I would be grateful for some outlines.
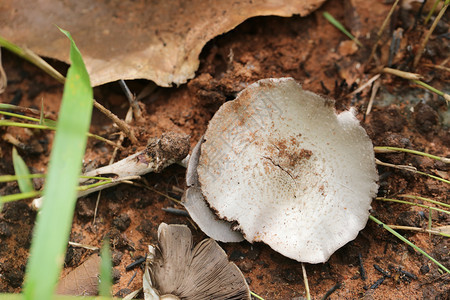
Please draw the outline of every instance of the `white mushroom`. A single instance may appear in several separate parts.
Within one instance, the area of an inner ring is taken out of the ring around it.
[[[188,187],[183,196],[182,201],[190,216],[208,236],[218,241],[225,242],[239,242],[245,240],[241,233],[232,230],[232,224],[224,220],[218,220],[217,217],[207,204],[203,196],[199,187],[197,169],[201,149],[201,145],[203,142],[203,136],[192,151],[187,167],[186,176],[186,183]]]
[[[371,200],[376,195],[378,175],[376,169],[372,143],[352,112],[348,111],[336,115],[332,101],[305,90],[291,78],[261,80],[242,91],[234,101],[227,102],[219,109],[210,122],[206,131],[197,169],[201,192],[209,205],[219,218],[234,223],[233,229],[239,230],[249,242],[262,241],[283,255],[302,262],[317,263],[325,262],[336,250],[355,238],[360,230],[364,228],[368,219]]]

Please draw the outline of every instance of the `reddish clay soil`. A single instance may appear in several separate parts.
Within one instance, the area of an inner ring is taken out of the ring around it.
[[[126,140],[118,158],[122,158],[144,148],[148,139],[170,131],[189,134],[192,147],[204,132],[209,120],[222,103],[234,98],[239,91],[260,78],[294,76],[306,89],[335,99],[338,112],[355,106],[359,118],[376,146],[404,147],[449,157],[450,134],[443,121],[447,108],[444,99],[421,89],[405,80],[382,74],[380,90],[371,113],[364,117],[370,95],[369,88],[359,94],[348,96],[350,92],[376,74],[377,66],[388,61],[390,42],[393,30],[404,30],[399,52],[392,58],[392,67],[410,71],[411,61],[426,28],[422,24],[425,12],[413,28],[418,9],[409,10],[397,9],[378,53],[380,59],[368,64],[368,58],[378,29],[391,6],[380,1],[345,1],[331,0],[310,16],[303,18],[258,17],[248,20],[230,32],[214,39],[207,44],[201,55],[201,65],[195,78],[185,85],[175,88],[156,88],[151,95],[141,101],[145,120],[131,124],[139,140],[139,145],[132,145]],[[113,287],[115,295],[122,296],[142,286],[142,267],[127,271],[125,267],[146,253],[148,243],[155,243],[158,225],[162,222],[188,225],[193,232],[196,243],[206,236],[194,227],[188,218],[164,212],[162,208],[171,207],[182,208],[163,194],[180,200],[184,184],[185,168],[174,164],[160,173],[146,175],[143,182],[161,194],[136,186],[122,184],[102,192],[94,224],[94,210],[98,195],[93,194],[78,200],[70,241],[99,247],[104,236],[108,234],[112,245],[116,282]],[[356,239],[337,251],[328,262],[315,265],[305,264],[313,298],[348,299],[449,299],[450,274],[442,274],[434,264],[370,220]],[[264,245],[244,242],[237,244],[220,244],[242,271],[252,291],[267,299],[303,299],[305,292],[301,264],[280,255]],[[0,214],[0,292],[20,292],[36,215],[28,200],[6,204]],[[8,86],[0,101],[26,107],[39,108],[43,99],[45,111],[56,118],[63,87],[37,68],[3,50],[3,64],[8,77]],[[54,133],[15,128],[0,128],[0,174],[14,174],[11,157],[12,144],[4,137],[8,133],[20,141],[19,151],[33,173],[45,173]],[[394,198],[398,194],[413,194],[449,203],[448,185],[430,178],[397,169],[379,166],[379,196]],[[441,64],[449,52],[448,38],[438,36],[449,32],[448,14],[439,24],[416,71],[424,76],[426,82],[439,89],[449,91],[447,71],[430,68],[425,64]],[[427,227],[428,209],[374,200],[372,214],[387,224]],[[405,236],[450,269],[449,239],[440,236],[400,231]],[[376,157],[385,162],[412,166],[430,174],[448,177],[449,166],[438,161],[407,154],[381,154]],[[95,88],[95,98],[121,118],[125,117],[128,103],[116,82]],[[86,169],[108,164],[113,151],[111,147],[95,140],[89,140],[84,164]],[[365,47],[355,51],[353,44],[322,17],[323,10],[329,12],[359,36]],[[99,111],[95,110],[90,131],[116,141],[118,130]],[[68,246],[63,276],[87,259],[94,251]],[[432,211],[433,226],[450,225],[449,214]],[[1,183],[0,195],[20,192],[15,183]],[[138,81],[128,82],[132,92],[139,93],[148,82]],[[390,274],[386,276],[374,268],[375,264]],[[43,182],[35,179],[35,188],[42,188]],[[68,66],[51,62],[64,71]]]

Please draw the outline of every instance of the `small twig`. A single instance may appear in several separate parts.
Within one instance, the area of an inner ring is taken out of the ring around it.
[[[180,216],[189,217],[189,213],[185,210],[173,208],[172,207],[168,207],[166,208],[162,208],[163,211],[169,213]]]
[[[134,116],[137,121],[142,121],[142,114],[138,101],[137,101],[135,96],[132,94],[127,85],[125,81],[121,79],[120,81],[119,79],[119,84],[124,92],[132,108]]]
[[[136,138],[125,122],[120,119],[114,114],[107,109],[95,100],[94,101],[94,106],[103,113],[115,123],[127,136],[133,144],[137,144],[138,142]]]
[[[390,167],[402,170],[413,172],[417,172],[417,170],[415,167],[407,165],[397,165],[380,161],[381,160],[376,159],[376,164],[387,167]]]
[[[347,95],[353,95],[359,93],[363,90],[368,87],[381,76],[381,74],[377,74],[371,78],[365,83],[355,90],[349,94]]]
[[[329,289],[321,299],[321,300],[325,300],[333,293],[338,289],[341,287],[341,283],[340,282],[336,283],[331,289]]]
[[[414,80],[418,80],[422,78],[422,76],[418,74],[409,72],[402,71],[395,69],[385,67],[382,70],[383,73],[391,74],[405,79]]]
[[[383,162],[377,159],[376,160],[376,164],[388,167],[390,167],[402,170],[411,172],[425,176],[441,181],[445,183],[450,184],[450,181],[445,179],[438,176],[432,175],[424,172],[418,171],[415,167],[406,165],[397,165]]]
[[[132,108],[130,107],[127,112],[125,119],[125,121],[127,124],[131,123],[133,114],[132,113]],[[117,156],[118,152],[118,148],[114,148],[114,149],[113,153],[109,162],[110,166],[113,162],[114,164],[115,159]],[[120,135],[118,140],[117,145],[122,145],[123,141],[124,141],[125,135],[123,131],[120,131]]]
[[[377,38],[375,43],[372,49],[371,53],[367,62],[369,64],[371,61],[373,57],[378,46],[378,44],[381,38],[381,36],[386,26],[396,7],[399,1],[400,0],[396,0],[382,24],[377,34]]]
[[[135,278],[137,274],[137,270],[136,270],[130,279],[127,284],[127,288]]]
[[[141,256],[140,256],[136,258],[135,261],[126,266],[125,269],[127,271],[129,271],[139,266],[143,263],[145,262],[146,258]]]
[[[374,264],[373,267],[379,272],[383,275],[388,278],[391,278],[391,275],[386,271],[380,267],[376,264]]]
[[[92,223],[92,225],[95,225],[96,221],[96,219],[98,208],[99,202],[101,197],[102,191],[99,191],[98,195],[97,193],[97,197],[94,211],[94,215]]]
[[[375,98],[378,90],[380,86],[380,81],[375,81],[372,90],[371,97],[370,97],[368,105],[366,111],[366,116],[370,114],[373,104]]]
[[[365,269],[363,265],[363,261],[361,253],[359,253],[358,256],[360,268],[360,274],[363,281],[365,281],[367,279]]]
[[[311,300],[310,290],[309,287],[307,275],[306,269],[303,262],[301,263],[303,276],[305,288],[306,294],[306,298],[307,300]]]
[[[384,281],[385,279],[384,275],[383,277],[379,279],[373,284],[368,288],[370,289],[374,289],[378,288]]]
[[[416,55],[413,62],[413,68],[416,68],[420,60],[422,55],[424,52],[425,47],[430,37],[437,25],[437,24],[443,16],[448,6],[449,6],[450,0],[446,0],[443,7],[442,8],[439,13],[436,17],[432,25],[428,31],[427,31],[421,44],[420,45]]]
[[[425,63],[424,65],[423,63],[423,66],[437,69],[442,70],[448,72],[450,72],[450,68],[446,67],[442,65],[437,65],[429,64]]]

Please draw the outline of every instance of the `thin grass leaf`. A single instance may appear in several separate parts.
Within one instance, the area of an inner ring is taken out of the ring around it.
[[[425,24],[426,26],[429,21],[431,17],[434,13],[440,0],[435,0],[435,2],[433,4],[432,8],[429,12],[429,13],[426,18],[424,22],[424,26]]]
[[[410,205],[412,206],[416,206],[428,209],[434,210],[448,214],[450,214],[450,211],[449,211],[442,209],[425,205],[411,202],[402,200],[386,198],[380,197],[378,197],[374,199],[381,201],[392,202]]]
[[[39,129],[48,130],[56,130],[56,127],[51,125],[52,124],[56,124],[56,122],[52,120],[48,120],[48,122],[43,122],[47,124],[48,125],[33,124],[17,122],[12,121],[0,120],[0,126],[9,126],[25,128]],[[125,148],[121,147],[123,146],[117,145],[113,142],[100,136],[86,132],[86,135],[89,137],[94,138],[101,141],[106,143],[114,147],[118,148],[122,150]]]
[[[445,203],[441,202],[431,199],[419,196],[412,195],[406,194],[402,194],[397,196],[402,197],[412,199],[420,200],[442,206],[449,208],[450,208],[450,205]]]
[[[112,265],[111,256],[108,239],[104,239],[101,251],[101,258],[100,273],[99,292],[100,297],[111,297],[112,279],[112,273],[111,275]]]
[[[0,178],[0,182],[7,182],[16,181],[23,178],[29,179],[38,178],[45,178],[45,174],[29,174],[25,176],[11,175],[1,175]]]
[[[358,45],[358,46],[363,47],[363,46],[357,38],[352,35],[349,31],[347,31],[345,27],[330,14],[328,12],[324,12],[323,15],[329,22],[346,35]]]
[[[33,184],[29,176],[30,175],[29,170],[26,164],[19,154],[18,153],[15,147],[13,147],[12,155],[13,159],[13,164],[15,172],[15,173],[18,177],[18,182],[19,188],[22,193],[27,193],[36,191],[35,190]]]
[[[63,264],[65,250],[68,242],[77,195],[78,182],[81,171],[81,164],[85,151],[87,139],[86,134],[89,128],[93,106],[93,93],[88,74],[80,53],[69,32],[59,29],[71,40],[70,58],[72,63],[68,71],[67,79],[64,88],[63,96],[48,170],[47,179],[44,191],[44,202],[41,212],[37,218],[30,254],[29,262],[27,266],[24,288],[25,299],[51,299]]]
[[[42,192],[40,191],[31,191],[33,192],[20,193],[3,196],[0,196],[0,201],[1,203],[5,203],[19,200],[28,199],[36,197],[41,196]]]
[[[265,299],[255,293],[251,291],[250,290],[250,294],[254,297],[260,300],[264,300]]]
[[[29,49],[24,49],[16,45],[1,37],[0,38],[0,45],[10,51],[19,56],[32,63],[54,78],[59,82],[64,83],[65,78],[60,73],[44,60]]]
[[[386,146],[375,146],[373,150],[377,153],[381,153],[400,152],[404,152],[422,156],[441,161],[448,163],[450,163],[450,158],[441,157],[416,150],[403,148]]]
[[[436,260],[430,256],[424,251],[420,248],[398,233],[387,225],[382,222],[373,216],[369,214],[369,218],[376,223],[380,225],[385,229],[404,242],[408,245],[414,248],[414,249],[422,254],[429,259],[443,270],[448,273],[450,274],[450,270],[448,269]]]
[[[446,101],[447,105],[450,100],[450,95],[443,92],[429,85],[422,81],[418,80],[410,80],[415,83],[421,86],[438,95],[443,97]]]

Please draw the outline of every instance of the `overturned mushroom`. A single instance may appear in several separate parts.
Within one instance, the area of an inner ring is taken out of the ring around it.
[[[194,247],[191,233],[188,227],[184,225],[169,225],[162,223],[158,230],[158,247],[149,246],[150,254],[148,258],[149,265],[145,271],[143,280],[145,300],[173,299],[198,300],[205,299],[250,299],[250,291],[243,275],[234,263],[228,261],[226,254],[213,239],[205,239]]]
[[[197,165],[198,180],[192,184],[197,187],[209,206],[222,221],[226,220],[233,230],[240,231],[249,242],[262,241],[281,254],[299,261],[314,263],[324,262],[339,248],[356,237],[359,231],[365,227],[369,214],[370,204],[377,191],[377,175],[372,143],[352,112],[348,111],[336,115],[332,101],[305,90],[291,78],[261,80],[242,91],[234,101],[227,102],[219,109],[210,122],[206,131],[197,164],[192,161],[192,169]],[[204,223],[199,222],[199,226],[207,233]],[[195,214],[188,209],[195,221]]]

